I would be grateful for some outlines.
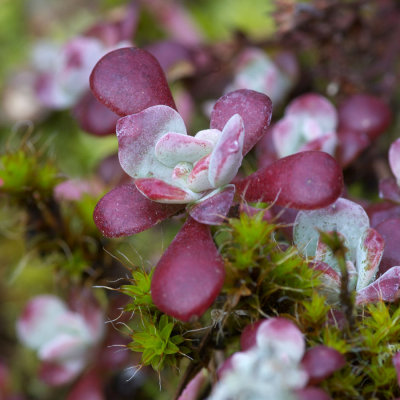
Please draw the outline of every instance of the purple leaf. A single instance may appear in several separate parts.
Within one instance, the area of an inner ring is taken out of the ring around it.
[[[135,180],[135,184],[138,190],[147,198],[155,202],[170,204],[184,204],[192,202],[198,200],[202,195],[189,190],[185,190],[180,188],[176,186],[171,185],[161,180],[154,178],[143,178]]]
[[[398,203],[400,203],[400,188],[396,181],[392,178],[388,178],[380,180],[379,185],[379,197],[383,199],[392,201]]]
[[[305,342],[303,334],[293,322],[285,318],[279,317],[275,318],[271,318],[263,321],[258,327],[256,335],[256,341],[258,346],[261,346],[264,341],[272,341],[280,348],[279,352],[283,358],[288,358],[294,361],[300,361],[304,354],[305,350]]]
[[[175,105],[163,71],[157,60],[149,53],[143,50],[136,48],[123,48],[110,52],[98,61],[91,74],[90,79],[90,86],[97,99],[114,112],[121,116],[124,116],[137,113],[149,107],[156,105],[165,105],[176,109]]]
[[[376,226],[375,230],[376,229],[382,237],[385,243],[385,247],[381,262],[379,268],[379,275],[385,272],[392,267],[400,265],[400,245],[399,247],[400,239],[400,217],[388,219]]]
[[[400,266],[396,266],[391,268],[382,275],[375,281],[357,293],[356,304],[361,304],[382,301],[393,302],[397,300],[400,296]]]
[[[236,184],[237,191],[249,202],[261,201],[274,202],[278,205],[298,209],[314,209],[324,207],[334,202],[341,195],[343,188],[343,179],[342,172],[337,162],[327,153],[311,151],[298,153],[281,159],[259,170]]]
[[[353,131],[341,128],[337,133],[338,139],[338,147],[336,152],[336,156],[341,166],[345,167],[351,163],[359,154],[369,146],[371,142],[367,134],[364,132]]]
[[[217,129],[222,130],[227,122],[233,115],[238,114],[243,118],[245,134],[243,152],[244,157],[266,132],[271,120],[272,112],[272,103],[268,96],[261,93],[245,89],[241,89],[227,94],[219,99],[214,106],[211,116],[210,127]]]
[[[346,361],[344,356],[336,350],[332,348],[322,345],[321,345],[310,348],[305,354],[301,362],[302,366],[309,376],[308,384],[312,385],[317,384],[327,378],[345,365]]]
[[[96,99],[92,93],[89,90],[73,109],[73,114],[82,129],[87,132],[99,136],[103,136],[115,133],[117,120],[120,119],[118,115],[111,111]]]
[[[400,139],[398,139],[392,143],[389,150],[389,156],[388,156],[391,169],[398,182],[400,182]]]
[[[357,251],[356,261],[358,276],[356,290],[358,291],[365,287],[373,281],[378,270],[384,250],[385,244],[384,240],[378,232],[372,228],[368,228],[364,233],[360,239],[360,242]]]
[[[370,223],[372,227],[376,228],[376,226],[388,219],[400,217],[400,206],[387,201],[385,202],[377,203],[370,206],[366,208],[366,210],[370,219]]]
[[[146,109],[139,113],[119,119],[117,126],[117,134],[119,146],[119,159],[122,167],[127,174],[134,178],[156,177],[172,184],[172,169],[161,163],[156,157],[154,149],[158,141],[169,132],[176,132],[186,135],[186,128],[184,122],[178,113],[170,107],[158,105]]]
[[[295,392],[297,400],[332,400],[330,396],[322,389],[317,387],[305,387],[307,388],[300,389]]]
[[[364,94],[357,94],[359,95],[354,95],[345,100],[339,107],[338,113],[339,117],[339,128],[365,134],[372,140],[376,138],[386,130],[390,124],[392,119],[392,115],[390,109],[383,101],[376,97]]]
[[[107,237],[114,237],[127,236],[141,232],[147,229],[178,212],[183,207],[176,205],[169,205],[153,202],[144,197],[137,189],[134,184],[125,184],[114,189],[105,195],[98,203],[94,211],[94,221],[99,230]]]
[[[192,318],[201,316],[213,302],[221,290],[225,275],[224,264],[213,241],[211,234],[207,225],[200,224],[189,217],[187,221],[163,255],[158,263],[152,279],[151,289],[153,302],[163,312],[183,321],[188,321]]]
[[[189,206],[189,215],[199,223],[210,225],[220,225],[226,221],[226,217],[229,211],[233,201],[235,190],[235,185],[229,185],[221,190],[214,191],[200,200],[192,206]]]
[[[266,320],[264,319],[255,322],[246,326],[242,333],[240,337],[240,346],[242,350],[242,351],[246,351],[257,344],[256,337],[259,326]]]
[[[211,154],[209,167],[208,178],[212,186],[216,188],[228,184],[236,175],[242,162],[243,156],[243,146],[245,134],[243,120],[240,115],[236,114],[229,119],[229,120],[226,124],[218,141]]]
[[[68,394],[66,400],[83,400],[81,399],[90,400],[104,400],[105,396],[103,394],[103,385],[102,381],[98,375],[93,371],[89,372],[79,379]]]
[[[226,373],[232,370],[233,368],[233,356],[237,353],[234,353],[224,360],[224,362],[218,367],[217,372],[216,370],[218,380],[222,379]]]
[[[63,385],[70,382],[77,377],[84,367],[84,364],[76,364],[67,362],[60,364],[53,362],[43,362],[40,366],[38,374],[40,379],[45,383],[50,386],[58,386]]]
[[[397,379],[399,386],[400,384],[400,352],[398,352],[394,354],[392,358],[392,362],[396,370],[397,375]]]

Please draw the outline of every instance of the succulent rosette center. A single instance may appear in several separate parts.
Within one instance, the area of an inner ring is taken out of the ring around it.
[[[193,203],[207,197],[208,198],[222,191],[231,181],[235,177],[243,159],[244,125],[242,118],[239,114],[234,114],[227,122],[222,130],[214,129],[208,129],[200,131],[194,136],[188,135],[182,117],[173,109],[164,105],[157,105],[146,109],[139,113],[127,116],[119,120],[117,127],[117,134],[119,142],[119,158],[123,169],[134,179],[137,188],[146,198],[160,203],[179,204]]]

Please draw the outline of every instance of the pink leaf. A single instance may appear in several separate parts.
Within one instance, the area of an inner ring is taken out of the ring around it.
[[[144,178],[142,179],[137,179],[135,182],[137,189],[146,197],[150,200],[161,203],[172,204],[184,204],[192,202],[198,200],[202,195],[189,190],[185,190],[180,188],[176,186],[171,185],[161,180],[154,178]]]
[[[216,370],[218,380],[222,379],[226,373],[232,370],[233,368],[233,356],[237,353],[234,353],[224,360],[224,362],[218,367],[217,372]]]
[[[79,360],[78,362],[70,362],[61,364],[53,362],[44,362],[40,365],[39,374],[39,378],[48,385],[53,386],[58,386],[66,384],[70,382],[77,377],[78,374],[82,371],[84,367],[83,360]]]
[[[182,119],[178,113],[170,107],[158,105],[146,109],[139,113],[119,119],[117,126],[117,134],[119,146],[119,159],[122,167],[127,174],[134,178],[156,177],[165,181],[171,183],[172,169],[163,164],[156,158],[154,150],[157,142],[168,132],[174,132],[181,133],[186,135],[186,128]]]
[[[221,135],[211,154],[209,167],[208,178],[212,186],[216,188],[228,184],[236,175],[242,162],[243,156],[243,149],[244,137],[245,135],[243,121],[240,115],[236,114],[231,117],[224,127]]]
[[[322,284],[321,288],[321,292],[326,296],[330,303],[336,303],[339,301],[339,297],[341,285],[341,277],[338,272],[327,264],[323,262],[316,262],[313,266],[314,269],[322,273],[318,277]]]
[[[373,204],[366,208],[366,210],[370,219],[370,223],[372,227],[376,228],[376,226],[388,219],[400,217],[400,206],[387,201],[384,202]]]
[[[391,145],[389,151],[389,156],[388,156],[391,169],[398,182],[400,182],[400,139],[396,139]]]
[[[114,237],[127,236],[144,231],[157,224],[163,220],[177,213],[183,207],[176,205],[169,205],[157,203],[149,200],[142,195],[137,189],[134,184],[125,184],[114,189],[105,195],[98,203],[94,211],[94,221],[100,231],[107,237]]]
[[[361,290],[357,293],[356,302],[358,304],[368,303],[382,301],[393,302],[397,300],[400,296],[400,266],[396,266],[391,268],[382,275],[375,281],[366,287]]]
[[[368,228],[361,237],[357,252],[356,262],[358,275],[356,290],[358,291],[365,287],[373,281],[378,270],[384,250],[385,244],[384,240],[378,232],[372,228]]]
[[[119,116],[111,111],[96,99],[92,93],[88,91],[73,109],[73,114],[82,129],[87,132],[99,136],[103,136],[115,133],[116,129],[116,124]]]
[[[343,102],[339,107],[338,113],[339,117],[339,128],[365,134],[372,140],[376,138],[386,130],[390,124],[392,119],[392,114],[388,106],[380,99],[370,95],[362,94],[358,94],[350,97]]]
[[[201,316],[213,302],[219,293],[223,284],[225,274],[223,261],[213,241],[211,234],[207,225],[200,224],[189,217],[187,221],[168,248],[158,263],[152,280],[151,289],[153,302],[161,311],[183,321],[187,321],[194,317]]]
[[[90,86],[95,96],[107,107],[119,115],[123,116],[137,113],[149,107],[156,105],[164,105],[175,108],[174,102],[163,71],[157,60],[149,53],[143,50],[135,48],[123,48],[111,52],[105,55],[95,66],[90,77]]]
[[[301,362],[302,366],[308,374],[309,378],[308,384],[313,385],[319,383],[331,375],[336,371],[340,369],[345,365],[346,361],[343,355],[334,349],[323,345],[319,345],[311,348],[305,354]]]
[[[257,345],[261,346],[263,342],[273,341],[280,349],[279,352],[283,358],[288,358],[294,361],[300,361],[305,351],[305,342],[303,334],[293,322],[285,318],[278,317],[276,318],[271,318],[263,321],[259,326],[257,330],[256,339]]]
[[[201,391],[204,387],[207,381],[208,377],[208,371],[204,368],[203,367],[196,375],[188,384],[182,392],[178,399],[176,400],[197,400],[199,395]]]
[[[243,155],[247,154],[266,132],[271,120],[272,112],[272,103],[268,96],[261,93],[245,89],[241,89],[227,94],[219,99],[214,106],[211,116],[210,128],[222,130],[227,122],[233,115],[238,114],[242,117],[244,124],[245,136],[244,140]]]
[[[213,146],[212,142],[183,134],[175,133],[167,133],[158,140],[155,147],[155,155],[159,161],[169,167],[173,167],[178,163],[183,161],[193,163],[197,161],[201,158],[211,153]]]
[[[241,194],[245,200],[252,202],[259,201],[275,202],[277,205],[299,209],[314,209],[324,207],[334,202],[340,195],[343,189],[343,178],[341,169],[335,160],[329,154],[322,152],[302,152],[281,159],[259,170],[236,184],[237,192]]]
[[[193,205],[189,207],[189,215],[199,223],[210,225],[219,225],[226,221],[226,217],[229,211],[233,201],[235,190],[234,185],[229,185],[222,190],[217,191],[217,193],[213,192]]]

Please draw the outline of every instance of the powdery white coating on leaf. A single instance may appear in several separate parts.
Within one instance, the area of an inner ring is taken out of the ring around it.
[[[65,303],[55,296],[49,295],[41,295],[43,296],[38,296],[29,301],[25,307],[21,316],[17,321],[17,331],[19,339],[27,346],[33,349],[37,349],[46,343],[58,333],[58,325],[53,322],[59,320],[60,316],[64,314],[68,311]]]
[[[394,266],[387,271],[382,275],[375,281],[366,287],[362,289],[357,293],[356,300],[356,304],[368,303],[382,301],[395,302],[400,296],[400,266]]]
[[[303,357],[305,350],[305,340],[303,334],[293,322],[285,318],[277,317],[279,318],[271,318],[264,321],[258,326],[256,337],[257,347],[263,347],[273,343],[282,359],[289,360],[293,362],[299,362]]]
[[[198,139],[205,140],[212,142],[214,146],[215,146],[219,139],[219,136],[220,138],[222,132],[220,130],[216,129],[206,129],[204,130],[198,131],[194,137]]]
[[[389,162],[392,172],[396,178],[398,185],[400,185],[400,138],[399,138],[391,144],[389,151]]]
[[[136,188],[147,198],[152,201],[168,204],[181,204],[190,203],[195,201],[201,198],[201,194],[196,193],[186,189],[171,185],[162,180],[154,178],[143,178],[141,179],[136,179],[135,182]]]
[[[216,189],[206,196],[202,198],[192,206],[189,207],[189,213],[192,218],[201,223],[211,225],[221,225],[225,220],[233,201],[235,190],[235,185],[228,185],[225,187]]]
[[[379,265],[383,255],[385,243],[381,235],[377,231],[372,228],[368,228],[360,238],[360,240],[357,251],[356,262],[358,273],[358,277],[356,289],[358,291],[369,285],[374,280],[379,267]]]
[[[338,118],[336,110],[332,103],[324,97],[315,93],[309,93],[298,97],[291,102],[286,108],[285,112],[285,116],[290,115],[299,118],[313,118],[321,128],[324,133],[335,132],[338,124]]]
[[[155,153],[157,160],[169,167],[173,167],[180,162],[188,162],[193,163],[197,161],[201,158],[211,153],[213,147],[213,143],[207,140],[182,134],[176,133],[167,133],[159,139],[155,146]]]
[[[306,372],[300,368],[298,363],[295,359],[288,357],[283,344],[287,338],[283,337],[283,342],[279,344],[279,338],[275,337],[270,340],[266,337],[261,340],[257,340],[257,344],[246,351],[235,353],[232,358],[232,364],[231,368],[224,372],[220,380],[214,388],[209,400],[225,400],[238,399],[261,400],[269,399],[280,400],[295,400],[296,398],[294,391],[305,386],[308,378]],[[263,321],[260,325],[261,326],[267,321]]]
[[[236,175],[243,160],[243,148],[245,132],[243,120],[239,114],[235,114],[228,120],[216,145],[211,155],[209,167],[208,178],[212,186],[216,188],[228,184]]]
[[[235,73],[233,82],[227,87],[226,92],[241,89],[248,89],[264,93],[269,96],[274,104],[280,103],[286,95],[291,85],[290,80],[268,56],[264,51],[256,48],[248,48],[243,51],[236,62]]]
[[[359,239],[369,227],[369,219],[367,214],[361,206],[349,200],[340,197],[335,203],[327,207],[321,209],[309,211],[300,211],[297,215],[294,225],[294,235],[293,233],[294,242],[300,252],[309,257],[313,257],[316,251],[319,234],[318,230],[328,232],[336,231],[340,233],[345,237],[348,244],[349,256],[349,260],[355,260]]]
[[[321,272],[319,279],[322,284],[320,290],[326,297],[329,303],[332,304],[338,303],[339,299],[340,292],[341,286],[341,277],[339,273],[334,269],[327,264],[323,262],[316,262],[313,267],[316,270]]]
[[[125,172],[134,178],[148,178],[155,177],[163,180],[168,183],[172,183],[172,169],[159,162],[155,155],[154,149],[159,139],[169,132],[176,132],[186,135],[186,128],[183,120],[179,114],[173,109],[167,106],[157,105],[146,109],[141,112],[121,118],[118,122],[116,130],[119,144],[119,157],[120,163]]]
[[[187,181],[187,187],[191,190],[195,192],[200,192],[211,189],[213,188],[209,180],[209,167],[211,155],[208,155],[199,160],[194,166],[193,169],[189,175]]]

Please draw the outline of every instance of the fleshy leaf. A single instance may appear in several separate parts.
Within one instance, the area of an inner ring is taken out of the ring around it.
[[[301,362],[301,366],[305,369],[309,377],[308,384],[314,385],[319,383],[344,366],[346,361],[343,355],[334,349],[323,345],[319,345],[311,348],[305,354]]]
[[[318,387],[314,387],[311,386],[301,389],[295,391],[296,399],[299,400],[332,400],[332,398],[322,389]]]
[[[199,395],[201,391],[204,387],[207,382],[208,378],[208,370],[203,367],[196,375],[188,384],[183,391],[177,400],[197,400]]]
[[[383,199],[392,201],[396,203],[400,203],[400,187],[394,178],[387,178],[385,179],[380,180],[379,185],[379,197]]]
[[[373,281],[377,273],[384,250],[385,243],[383,238],[377,231],[372,228],[368,228],[360,238],[360,241],[357,249],[356,260],[356,264],[358,273],[358,277],[356,289],[358,291],[365,287]]]
[[[319,236],[318,230],[326,232],[338,231],[346,240],[346,245],[349,251],[348,260],[355,260],[358,243],[360,238],[369,226],[369,219],[364,209],[359,205],[349,200],[340,197],[335,203],[327,207],[318,210],[306,211],[300,211],[296,218],[294,226],[294,241],[299,250],[308,257],[312,257],[316,252],[317,244]]]
[[[45,383],[50,386],[56,386],[63,385],[70,382],[77,377],[77,375],[83,370],[84,366],[84,359],[80,359],[76,360],[69,360],[62,364],[50,362],[44,362],[40,365],[39,372],[39,378]]]
[[[235,185],[229,185],[221,190],[219,189],[212,192],[189,208],[189,215],[199,223],[210,225],[219,225],[223,223],[229,211],[233,201],[235,190]]]
[[[338,143],[338,147],[336,153],[336,157],[341,165],[345,167],[351,163],[358,155],[370,145],[371,141],[366,133],[362,132],[354,131],[343,128],[337,131]]]
[[[17,322],[17,330],[19,338],[27,346],[33,349],[37,349],[57,335],[59,331],[59,327],[53,322],[61,316],[65,314],[68,310],[65,304],[57,297],[50,295],[42,295],[36,297],[29,301],[25,307],[21,316]]]
[[[113,51],[107,54],[98,61],[91,74],[90,79],[90,86],[97,99],[114,112],[121,116],[124,116],[137,113],[149,107],[156,105],[165,105],[176,109],[175,105],[163,71],[157,60],[149,53],[144,50],[136,48],[121,48]]]
[[[337,119],[338,121],[337,113],[331,102],[321,95],[314,93],[308,93],[298,97],[288,105],[285,111],[285,116],[291,115],[300,118],[311,118],[316,121],[324,133],[335,132],[337,125]]]
[[[186,128],[184,122],[178,113],[170,107],[158,105],[146,109],[142,112],[119,119],[117,126],[117,134],[119,145],[119,159],[122,167],[127,174],[134,178],[147,178],[155,177],[171,184],[172,170],[157,160],[154,149],[159,139],[169,132],[174,132],[186,134]]]
[[[105,195],[98,203],[94,211],[94,221],[100,231],[107,237],[114,237],[127,236],[141,232],[147,229],[178,212],[183,206],[161,204],[149,200],[140,193],[134,184],[125,184],[114,189]]]
[[[323,262],[316,262],[313,266],[314,269],[321,272],[319,279],[322,284],[320,290],[327,298],[330,303],[334,304],[338,302],[340,293],[341,285],[341,277],[339,273],[329,265]]]
[[[151,290],[153,302],[163,312],[183,321],[187,321],[194,317],[201,316],[213,302],[222,288],[225,274],[223,261],[213,241],[211,234],[207,225],[200,224],[190,217],[187,221],[163,255],[158,263],[152,279]]]
[[[202,130],[196,133],[195,138],[212,142],[214,146],[216,145],[220,137],[222,132],[220,130],[216,129],[204,129],[206,130]]]
[[[204,190],[212,189],[212,186],[209,181],[209,165],[211,156],[209,155],[199,160],[194,166],[193,169],[189,175],[187,180],[187,184],[188,188],[196,192],[206,191]]]
[[[198,200],[202,195],[191,191],[187,189],[183,189],[179,187],[171,185],[161,180],[154,178],[144,178],[142,179],[137,179],[135,182],[137,189],[147,198],[152,201],[161,203],[170,204],[184,204],[192,202]]]
[[[388,219],[400,217],[400,205],[393,204],[392,202],[387,201],[384,202],[373,204],[366,208],[366,210],[370,218],[371,226],[375,228],[381,223]]]
[[[78,120],[80,127],[87,132],[99,136],[103,136],[115,133],[116,129],[116,124],[119,116],[111,111],[96,99],[92,93],[89,90],[87,93],[74,108],[73,113],[74,117]]]
[[[245,89],[241,89],[227,94],[219,99],[214,106],[211,116],[210,127],[217,129],[222,130],[228,121],[233,115],[238,114],[243,118],[245,134],[243,152],[244,157],[266,132],[270,123],[272,112],[272,103],[268,96],[255,91]]]
[[[84,399],[89,400],[104,400],[103,387],[102,381],[98,375],[93,371],[91,371],[80,378],[77,382],[72,388],[67,397],[66,400],[80,400]]]
[[[379,275],[385,272],[392,267],[400,265],[400,245],[399,247],[400,239],[400,217],[393,218],[387,219],[378,225],[375,228],[383,238],[385,244],[385,248],[383,254],[379,268]]]
[[[282,357],[287,358],[295,362],[299,362],[303,356],[305,351],[305,342],[303,334],[293,322],[285,318],[279,317],[275,318],[271,318],[263,321],[257,329],[256,340],[258,346],[262,346],[262,343],[272,341],[276,346],[280,348],[279,353]]]
[[[392,119],[391,111],[387,105],[380,99],[371,95],[361,94],[351,96],[340,105],[338,110],[339,122],[339,128],[352,131],[366,134],[372,140],[376,138],[385,131],[390,124]]]
[[[328,153],[311,151],[299,153],[280,159],[250,175],[236,184],[237,191],[249,202],[263,201],[274,202],[278,205],[298,209],[305,209],[309,210],[324,207],[334,202],[340,195],[343,189],[343,178],[341,169],[335,160]]]
[[[262,319],[246,326],[242,332],[241,336],[240,337],[240,346],[242,350],[242,351],[246,351],[257,344],[256,337],[259,326],[266,320]]]
[[[372,283],[358,292],[356,298],[356,303],[359,304],[375,302],[382,301],[393,302],[397,300],[400,296],[400,266],[396,266],[391,268],[382,275],[376,280]]]
[[[169,167],[173,167],[180,162],[188,162],[193,163],[197,161],[201,158],[211,153],[213,146],[212,142],[187,135],[172,132],[166,134],[159,139],[155,147],[155,155],[160,162]]]
[[[208,176],[209,182],[216,188],[228,184],[236,175],[242,162],[243,156],[243,146],[245,133],[243,121],[240,115],[236,114],[231,117],[225,126],[219,139],[211,155],[210,160]]]
[[[392,172],[396,178],[397,182],[400,182],[400,139],[398,139],[392,143],[389,150],[389,162]]]

